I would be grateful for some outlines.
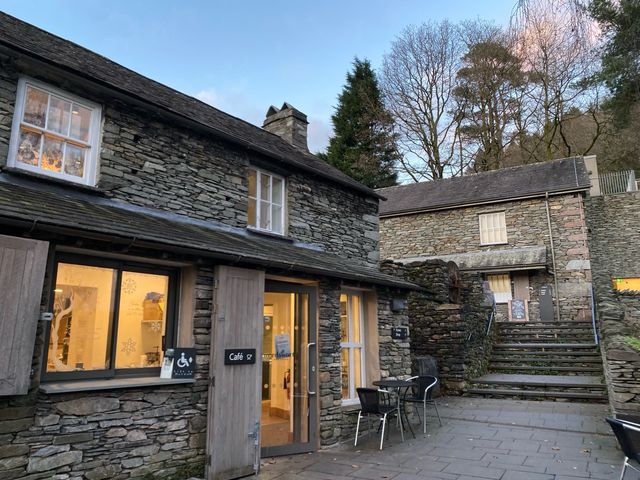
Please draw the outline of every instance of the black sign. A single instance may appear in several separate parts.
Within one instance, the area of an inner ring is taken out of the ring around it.
[[[526,307],[525,300],[521,299],[512,299],[511,304],[511,320],[526,320]]]
[[[552,289],[550,285],[542,285],[540,288],[539,309],[540,307],[540,320],[543,322],[551,322],[555,320],[555,317],[553,301],[553,293]]]
[[[256,349],[225,349],[225,353],[224,364],[227,365],[250,364],[256,364]]]
[[[391,331],[391,335],[392,339],[398,339],[403,340],[407,338],[408,336],[408,327],[392,327]]]
[[[193,378],[194,376],[195,367],[196,349],[194,348],[173,348],[174,354],[173,363],[172,378]]]

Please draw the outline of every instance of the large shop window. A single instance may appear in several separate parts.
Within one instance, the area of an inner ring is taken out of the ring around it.
[[[103,378],[124,375],[152,376],[157,374],[166,348],[173,346],[176,276],[174,271],[126,265],[120,262],[67,259],[63,257],[58,260],[56,267],[51,327],[49,333],[46,379]]]
[[[512,288],[510,276],[508,273],[503,274],[487,275],[487,279],[489,283],[491,289],[494,295],[495,303],[508,303],[508,301],[512,299]]]
[[[250,169],[248,181],[249,192],[248,213],[248,226],[255,229],[283,235],[284,233],[285,215],[285,179],[272,173],[268,173],[255,169]]]
[[[342,383],[342,399],[345,404],[358,402],[356,388],[363,386],[365,382],[365,364],[363,299],[362,294],[353,292],[345,292],[340,295],[341,331],[341,361]]]
[[[506,227],[505,212],[497,212],[495,213],[480,214],[479,219],[480,241],[481,245],[507,244],[507,234]]]
[[[9,166],[81,184],[94,185],[96,177],[101,110],[98,105],[41,83],[29,80],[21,79],[18,86],[15,117],[13,124],[9,160]]]

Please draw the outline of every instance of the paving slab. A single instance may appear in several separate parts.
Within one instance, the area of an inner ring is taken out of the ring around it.
[[[360,437],[357,448],[353,446],[353,440],[310,454],[263,459],[259,479],[274,480],[304,479],[315,480],[339,480],[360,479],[383,480],[574,480],[582,479],[605,480],[619,479],[623,457],[604,419],[608,414],[606,405],[453,397],[438,398],[443,425],[439,426],[436,417],[428,416],[428,435],[419,434],[402,442],[394,425],[382,451],[378,451],[379,437],[374,433]],[[640,480],[640,475],[628,470],[624,480]]]

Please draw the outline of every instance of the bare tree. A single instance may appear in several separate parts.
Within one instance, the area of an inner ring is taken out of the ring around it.
[[[447,21],[437,23],[426,23],[406,28],[393,43],[390,53],[385,56],[382,71],[381,84],[387,107],[394,118],[403,159],[401,165],[403,172],[415,181],[439,179],[451,175],[461,174],[466,166],[460,164],[459,149],[459,137],[460,115],[452,93],[457,84],[457,74],[463,47],[457,26]]]
[[[579,0],[519,0],[512,21],[512,33],[516,39],[515,52],[523,62],[523,69],[528,74],[532,87],[528,95],[528,104],[535,117],[535,134],[529,137],[536,140],[523,143],[522,147],[528,155],[536,160],[548,160],[560,155],[568,156],[587,153],[575,150],[565,136],[566,125],[585,113],[596,120],[600,96],[597,88],[584,80],[592,76],[598,65],[598,50],[599,33],[594,23],[588,18]],[[595,132],[598,136],[602,131],[596,128]]]

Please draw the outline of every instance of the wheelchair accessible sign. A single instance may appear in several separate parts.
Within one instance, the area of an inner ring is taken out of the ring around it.
[[[194,378],[196,352],[195,348],[175,348],[174,350],[172,374],[172,378]]]

